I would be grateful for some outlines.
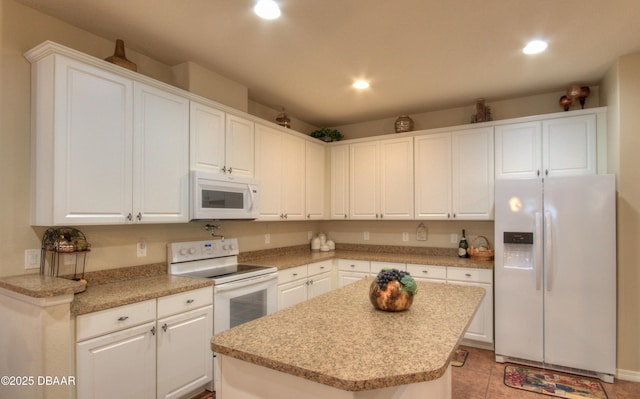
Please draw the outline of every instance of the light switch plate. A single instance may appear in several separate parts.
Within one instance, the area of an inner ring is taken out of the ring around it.
[[[450,242],[453,243],[458,243],[458,235],[455,233],[454,233],[450,235]]]
[[[409,241],[409,233],[407,232],[403,232],[402,235],[402,241],[406,242]]]
[[[365,231],[363,235],[363,239],[366,241],[370,239],[370,235],[368,231]]]

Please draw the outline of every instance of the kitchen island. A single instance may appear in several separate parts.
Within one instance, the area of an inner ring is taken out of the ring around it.
[[[484,295],[484,289],[476,287],[417,282],[419,291],[409,311],[395,313],[376,311],[369,302],[368,291],[373,278],[368,278],[292,307],[242,325],[214,336],[211,341],[211,349],[219,354],[220,361],[218,398],[223,399],[271,399],[289,397],[300,398],[346,399],[387,398],[401,399],[426,398],[451,398],[450,360]]]

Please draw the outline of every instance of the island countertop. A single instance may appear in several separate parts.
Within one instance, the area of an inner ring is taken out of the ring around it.
[[[418,292],[409,311],[394,313],[375,310],[369,300],[368,291],[373,278],[367,278],[297,305],[244,324],[214,336],[211,341],[212,350],[224,355],[347,391],[360,391],[434,380],[440,378],[448,368],[451,356],[458,345],[484,296],[484,289],[478,287],[440,284],[418,281]]]

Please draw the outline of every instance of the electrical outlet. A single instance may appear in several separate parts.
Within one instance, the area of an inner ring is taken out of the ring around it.
[[[264,237],[265,243],[266,244],[270,244],[270,234],[268,233],[266,233]]]
[[[453,243],[458,243],[458,235],[455,233],[454,233],[450,235],[450,242]]]
[[[25,269],[36,269],[40,267],[41,255],[41,250],[39,249],[27,249],[29,250],[25,250]]]
[[[363,235],[363,239],[366,241],[370,239],[370,235],[368,231],[365,231]]]
[[[146,257],[147,255],[147,244],[145,240],[143,240],[137,243],[137,257]]]
[[[406,242],[409,241],[409,233],[407,232],[403,232],[402,235],[402,241]]]

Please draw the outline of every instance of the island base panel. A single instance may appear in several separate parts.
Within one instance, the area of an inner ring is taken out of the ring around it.
[[[257,365],[230,357],[218,354],[220,362],[220,381],[217,399],[280,399],[285,398],[308,399],[422,399],[426,398],[435,399],[451,399],[451,367],[449,366],[443,376],[437,380],[364,391],[346,391]]]

